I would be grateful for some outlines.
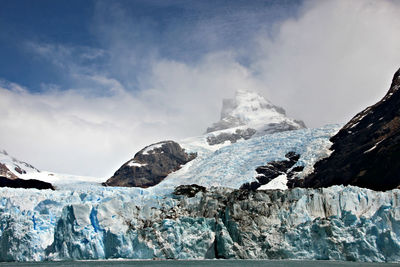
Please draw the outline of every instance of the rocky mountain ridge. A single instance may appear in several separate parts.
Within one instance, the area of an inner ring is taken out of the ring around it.
[[[134,158],[130,160],[120,167],[111,178],[106,181],[103,185],[108,186],[131,186],[144,188],[153,186],[159,183],[170,173],[178,170],[181,166],[194,159],[198,155],[194,153],[186,153],[184,149],[181,148],[179,144],[173,141],[163,141],[146,147],[135,154]]]
[[[358,186],[380,191],[389,190],[400,186],[400,89],[400,68],[394,75],[391,86],[389,90],[382,100],[360,112],[353,118],[335,135],[330,139],[333,144],[330,149],[333,151],[330,156],[316,163],[314,167],[315,171],[303,180],[292,180],[290,186],[293,187],[299,186],[316,188],[342,184]]]
[[[54,190],[53,184],[35,179],[22,179],[19,177],[29,174],[38,174],[41,172],[31,165],[25,162],[19,160],[11,156],[3,149],[0,153],[0,187],[19,188],[24,188],[49,189]]]
[[[6,166],[10,172],[11,172],[15,175],[18,176],[29,173],[39,173],[40,171],[36,168],[30,164],[23,161],[21,161],[10,155],[4,150],[0,150],[0,163]]]

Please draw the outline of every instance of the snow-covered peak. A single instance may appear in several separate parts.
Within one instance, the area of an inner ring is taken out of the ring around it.
[[[273,117],[280,117],[285,116],[285,112],[282,108],[275,106],[265,98],[255,92],[244,90],[238,90],[233,100],[234,108],[226,117],[231,116],[235,117],[241,120],[244,124],[259,123],[265,123],[265,119],[269,119]]]
[[[19,160],[15,158],[10,155],[4,150],[0,150],[0,163],[4,164],[12,173],[19,177],[21,177],[21,175],[33,173],[39,173],[40,171],[36,168],[30,164],[27,163]]]
[[[215,123],[207,129],[207,133],[226,130],[229,129],[237,130],[238,128],[242,130],[250,128],[255,130],[258,136],[271,133],[305,128],[305,124],[301,121],[298,121],[287,117],[284,109],[274,105],[269,101],[254,91],[244,90],[238,90],[233,99],[224,99],[221,114],[221,118],[219,122]]]

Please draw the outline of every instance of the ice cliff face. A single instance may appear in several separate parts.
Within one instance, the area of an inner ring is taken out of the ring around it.
[[[377,192],[361,188],[336,186],[325,189],[303,189],[255,191],[213,188],[192,197],[167,193],[155,195],[141,188],[109,188],[55,192],[31,190],[24,191],[24,199],[20,198],[21,189],[1,189],[0,208],[0,260],[12,260],[99,259],[122,258],[145,259],[159,258],[178,259],[229,258],[278,259],[294,258],[299,259],[325,259],[371,261],[400,261],[400,190]]]
[[[242,139],[247,140],[253,136],[257,136],[274,133],[305,128],[304,122],[291,119],[287,117],[284,109],[274,105],[263,97],[252,91],[238,90],[234,99],[224,99],[220,121],[214,124],[207,129],[208,136],[208,143],[211,145],[219,144],[229,140],[232,143]]]

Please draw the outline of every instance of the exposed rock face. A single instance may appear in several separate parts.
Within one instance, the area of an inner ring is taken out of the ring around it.
[[[10,179],[6,177],[0,176],[0,187],[19,188],[23,188],[27,189],[29,188],[44,189],[48,189],[55,190],[53,186],[49,183],[33,179],[31,179],[27,180],[18,178]]]
[[[195,196],[198,192],[206,192],[206,188],[205,187],[194,184],[190,185],[181,185],[175,188],[174,193],[175,195],[179,195],[186,196],[190,198]]]
[[[103,185],[110,186],[140,187],[144,188],[156,185],[162,181],[168,174],[177,170],[183,165],[197,157],[195,153],[187,153],[181,148],[179,144],[173,141],[164,141],[146,147],[137,153],[135,155],[133,159],[127,162],[119,169],[115,173],[111,178],[106,181]]]
[[[223,100],[223,104],[220,121],[207,128],[206,132],[210,134],[208,140],[209,145],[219,144],[228,140],[233,143],[240,139],[246,140],[256,135],[262,135],[305,128],[304,122],[288,118],[283,108],[276,106],[271,103],[263,97],[254,92],[243,90],[238,90],[234,99],[227,99]]]
[[[331,148],[333,152],[329,157],[320,161],[315,164],[315,171],[302,181],[293,180],[291,186],[297,186],[317,188],[318,187],[327,187],[333,185],[353,185],[378,190],[387,190],[399,187],[400,183],[400,73],[399,69],[394,76],[390,89],[383,99],[374,105],[367,108],[358,114],[345,125],[336,135],[331,138],[333,144]]]
[[[241,139],[246,140],[250,139],[256,132],[256,130],[251,128],[248,128],[243,130],[241,129],[236,129],[234,133],[226,133],[224,132],[217,135],[211,135],[207,136],[207,141],[209,145],[214,145],[223,143],[227,141],[231,141],[229,142],[234,143]]]
[[[285,121],[277,123],[268,123],[265,125],[265,129],[263,129],[263,134],[271,134],[279,132],[290,131],[299,129],[304,128],[306,128],[304,122],[295,120],[296,123],[298,123],[298,125],[291,124]],[[300,127],[298,126],[299,124],[300,126]]]
[[[5,178],[12,179],[16,179],[18,178],[14,173],[9,170],[5,164],[0,163],[0,176],[7,177]]]
[[[300,168],[293,168],[293,170],[289,172],[289,170],[296,164],[300,157],[300,155],[294,152],[289,152],[284,156],[289,160],[277,161],[272,161],[267,164],[268,165],[257,167],[256,171],[259,175],[255,178],[258,180],[250,183],[246,183],[241,186],[241,189],[254,190],[258,189],[260,186],[268,184],[271,181],[281,175],[293,175],[293,172],[301,171],[302,170],[301,166],[297,166]]]

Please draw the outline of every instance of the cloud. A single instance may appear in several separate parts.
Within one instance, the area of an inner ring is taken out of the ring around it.
[[[92,81],[91,85],[96,88],[108,88],[108,93],[100,95],[86,94],[81,90],[73,89],[60,91],[55,89],[46,93],[34,94],[15,85],[3,84],[0,89],[0,104],[2,113],[2,128],[8,130],[0,132],[0,138],[6,150],[20,158],[29,161],[38,167],[61,172],[73,172],[87,175],[110,176],[120,165],[133,156],[135,152],[147,145],[161,140],[182,138],[202,134],[210,122],[217,120],[222,98],[230,95],[237,89],[245,87],[249,88],[256,87],[248,71],[233,60],[230,54],[211,54],[195,66],[189,66],[181,62],[163,60],[153,65],[149,80],[143,81],[146,90],[130,92],[115,79],[97,75],[85,78]]]
[[[47,60],[56,67],[60,68],[64,71],[75,71],[78,67],[80,71],[87,70],[85,71],[93,71],[95,68],[94,63],[97,64],[102,60],[107,57],[106,51],[102,49],[85,46],[74,46],[62,44],[40,43],[30,41],[26,41],[24,45],[26,49],[42,57]]]
[[[344,122],[366,106],[375,102],[387,91],[391,78],[400,61],[400,36],[395,34],[400,27],[399,5],[392,1],[305,1],[298,12],[292,13],[284,20],[276,20],[267,27],[259,26],[263,13],[245,9],[246,16],[228,13],[228,19],[242,18],[241,22],[251,24],[242,27],[241,31],[229,30],[238,23],[224,24],[223,17],[191,21],[192,28],[183,29],[178,27],[176,22],[170,24],[178,28],[165,30],[178,40],[173,41],[169,38],[158,39],[145,31],[154,31],[153,27],[134,21],[118,6],[105,10],[114,14],[110,23],[107,18],[101,24],[101,15],[105,12],[100,5],[94,31],[102,41],[103,47],[78,47],[59,44],[29,43],[30,49],[65,74],[69,79],[67,84],[43,84],[44,92],[34,93],[14,83],[0,82],[1,148],[39,168],[54,171],[107,177],[144,146],[165,139],[177,139],[202,134],[209,125],[219,119],[222,98],[231,97],[236,89],[252,89],[262,93],[273,102],[282,106],[295,118],[302,119],[310,126],[320,126],[327,123]],[[184,42],[179,46],[183,34],[187,40],[198,41],[204,48]],[[226,39],[233,35],[236,44],[225,46]],[[172,44],[177,46],[175,53],[165,48]],[[190,58],[191,47],[196,50],[196,57]],[[176,56],[180,48],[185,55]],[[219,23],[216,28],[212,28],[215,21]],[[200,33],[189,30],[200,29]],[[253,22],[258,26],[252,29]]]
[[[295,114],[306,121],[308,125],[316,127],[327,123],[345,122],[367,106],[373,104],[385,94],[389,87],[392,76],[400,65],[400,35],[394,34],[400,30],[400,3],[393,1],[309,1],[304,4],[302,11],[298,17],[290,19],[279,25],[279,33],[273,39],[259,35],[260,59],[253,64],[253,69],[257,71],[268,86],[267,94],[275,103],[283,105],[290,114]]]

